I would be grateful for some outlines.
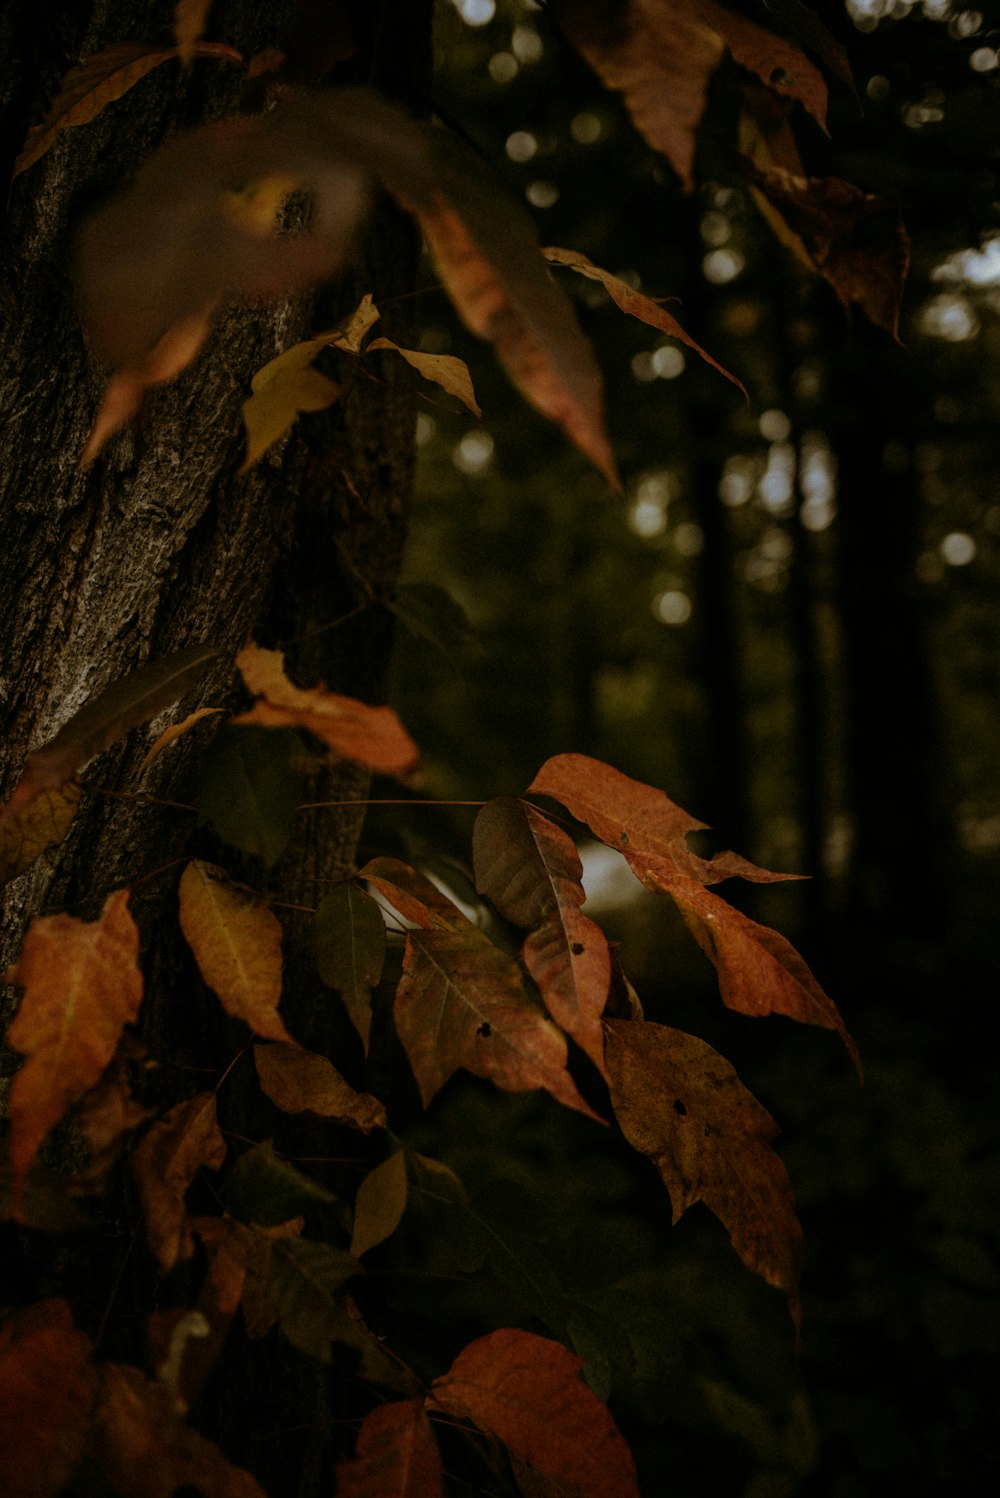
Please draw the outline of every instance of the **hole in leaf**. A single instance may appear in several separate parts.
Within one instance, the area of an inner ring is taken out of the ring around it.
[[[488,1021],[484,1021],[479,1027],[476,1035],[485,1038],[489,1038],[493,1032],[490,1024]]]
[[[676,1099],[673,1105],[674,1109],[678,1114],[683,1116],[687,1115],[688,1111],[684,1103],[680,1099]]]
[[[584,944],[577,942],[571,944],[571,950],[572,954],[578,956],[583,954],[585,950]]]
[[[777,87],[791,88],[794,84],[794,80],[788,71],[781,67],[777,67],[772,71],[770,82],[772,86]]]

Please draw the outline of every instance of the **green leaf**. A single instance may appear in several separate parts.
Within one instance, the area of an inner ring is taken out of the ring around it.
[[[302,776],[294,763],[302,751],[301,741],[295,731],[263,729],[253,725],[240,726],[226,725],[218,732],[200,768],[195,799],[200,825],[208,823],[225,843],[273,865],[287,846],[302,797]]]
[[[271,1252],[268,1288],[282,1331],[298,1350],[323,1362],[330,1361],[330,1343],[335,1340],[357,1343],[361,1328],[351,1323],[343,1304],[343,1285],[364,1271],[358,1261],[348,1253],[330,1245],[298,1238],[286,1238],[274,1241]]]
[[[319,976],[326,985],[340,992],[349,1016],[367,1051],[371,1022],[371,991],[381,977],[384,962],[386,942],[384,917],[376,901],[354,883],[346,882],[336,886],[320,902],[310,927],[310,938]]]
[[[224,1194],[226,1205],[231,1214],[244,1223],[275,1227],[319,1205],[335,1203],[336,1197],[318,1182],[304,1175],[275,1151],[270,1141],[265,1141],[248,1150],[234,1166],[226,1182]]]
[[[470,624],[462,606],[447,590],[435,584],[418,582],[401,586],[388,606],[413,637],[427,641],[453,662],[468,649],[473,640]]]
[[[395,1232],[406,1209],[408,1197],[408,1181],[406,1155],[401,1149],[381,1162],[363,1180],[356,1194],[351,1247],[352,1253],[358,1257],[385,1240]]]

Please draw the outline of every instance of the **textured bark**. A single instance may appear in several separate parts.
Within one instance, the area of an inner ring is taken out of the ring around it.
[[[391,642],[391,615],[376,601],[390,593],[399,567],[412,471],[413,375],[401,360],[330,357],[345,396],[330,412],[304,419],[286,443],[243,477],[241,407],[254,371],[283,348],[350,311],[364,291],[373,291],[387,335],[403,342],[419,242],[410,222],[386,202],[378,205],[355,272],[317,297],[227,310],[195,364],[150,400],[147,410],[84,474],[76,466],[106,378],[89,355],[75,312],[71,272],[73,222],[175,129],[251,105],[239,68],[202,60],[185,76],[173,62],[156,69],[93,123],[62,133],[52,150],[13,183],[0,258],[0,406],[5,422],[0,454],[0,597],[0,799],[8,796],[29,750],[43,742],[110,680],[192,641],[210,641],[226,652],[199,692],[95,762],[85,778],[105,790],[87,792],[69,837],[6,890],[0,962],[13,960],[30,917],[57,908],[92,919],[109,890],[128,885],[144,941],[147,984],[142,1037],[164,1064],[150,1086],[161,1102],[189,1095],[193,1065],[199,1086],[234,1055],[233,1029],[205,999],[176,930],[176,861],[198,843],[191,814],[103,793],[131,790],[147,746],[162,728],[201,702],[223,705],[233,694],[232,657],[249,636],[283,648],[295,679],[378,700]],[[222,1365],[205,1411],[212,1434],[263,1473],[272,1495],[330,1491],[331,1373],[268,1343]],[[326,65],[306,22],[350,11],[358,51],[335,68],[334,81],[362,78],[398,95],[425,90],[430,37],[429,0],[410,6],[216,0],[208,34],[251,54],[298,30],[292,69],[313,81]],[[160,0],[85,4],[47,6],[41,27],[31,4],[5,7],[0,23],[0,95],[5,139],[17,143],[42,115],[63,73],[83,57],[127,38],[169,45],[173,5]],[[151,1267],[120,1224],[127,1201],[119,1192],[100,1233],[70,1247],[22,1234],[19,1283],[4,1296],[67,1293],[88,1332],[103,1331],[102,1353],[143,1362],[143,1317],[153,1303]],[[361,808],[305,816],[272,882],[291,903],[314,904],[322,883],[349,871],[360,835]],[[307,1039],[332,1041],[339,1030],[301,955],[302,917],[288,929],[289,981]],[[193,771],[219,720],[212,718],[155,763],[140,783],[159,798],[187,801]],[[263,1440],[254,1411],[267,1405],[270,1427],[300,1426],[314,1409],[321,1429],[292,1452]],[[309,793],[314,799],[363,797],[367,777],[347,765],[324,774]],[[228,1127],[245,1134],[255,1126],[253,1093],[237,1083],[226,1098]],[[0,1070],[10,1073],[19,1058],[7,1054]]]

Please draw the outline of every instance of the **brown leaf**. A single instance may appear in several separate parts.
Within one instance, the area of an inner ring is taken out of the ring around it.
[[[258,700],[250,710],[234,719],[235,723],[257,723],[266,727],[291,726],[305,729],[326,743],[336,754],[383,775],[404,776],[414,770],[419,753],[394,712],[387,707],[371,705],[327,691],[324,687],[301,689],[292,684],[284,673],[283,654],[250,644],[239,653],[236,663],[247,687]]]
[[[786,1170],[770,1144],[779,1131],[769,1114],[743,1086],[731,1065],[701,1039],[645,1021],[608,1020],[606,1054],[614,1112],[628,1141],[655,1163],[670,1193],[675,1223],[690,1205],[701,1200],[725,1225],[737,1253],[748,1267],[788,1295],[793,1317],[799,1322],[798,1282],[801,1264],[801,1231]]]
[[[196,54],[196,45],[200,40],[205,28],[212,0],[176,0],[174,11],[174,33],[177,46],[177,55],[184,66],[188,67]]]
[[[110,1363],[102,1365],[103,1387],[90,1452],[114,1489],[125,1498],[171,1498],[178,1488],[194,1488],[206,1498],[266,1498],[262,1488],[248,1472],[231,1464],[218,1447],[185,1424],[175,1410],[170,1390],[165,1384],[146,1378],[138,1369]]]
[[[553,796],[578,819],[586,823],[600,840],[621,852],[644,885],[671,895],[700,945],[716,966],[723,1000],[730,1008],[753,1015],[779,1013],[799,1021],[837,1030],[860,1072],[858,1052],[833,1001],[827,996],[795,949],[779,934],[750,920],[704,887],[736,875],[761,884],[799,877],[762,870],[731,851],[704,860],[686,847],[687,834],[703,827],[662,793],[584,755],[559,755],[545,763],[528,792]]]
[[[356,1259],[394,1234],[403,1216],[408,1201],[408,1178],[405,1152],[398,1150],[368,1173],[359,1187],[355,1199],[351,1246],[351,1253]]]
[[[320,902],[310,927],[310,940],[318,973],[324,984],[340,992],[349,1017],[360,1037],[367,1055],[371,1025],[371,994],[382,975],[386,946],[385,924],[382,911],[375,900],[352,881],[336,884]]]
[[[364,353],[382,349],[395,351],[423,377],[439,385],[448,393],[458,398],[475,417],[481,418],[482,412],[476,401],[468,366],[464,361],[454,356],[439,354],[431,354],[402,347],[387,338],[380,337],[370,341]]]
[[[541,252],[549,262],[571,268],[586,277],[602,284],[618,307],[625,313],[683,343],[738,387],[748,401],[749,396],[743,383],[723,367],[694,340],[664,308],[660,301],[639,293],[626,282],[593,264],[586,256],[574,251],[550,247]]]
[[[68,782],[97,755],[124,738],[126,734],[182,698],[221,652],[210,645],[193,645],[155,661],[151,661],[108,685],[73,715],[52,739],[29,755],[13,795],[0,812],[0,836],[6,821],[21,817],[42,792],[58,792],[63,800],[75,803],[72,792],[67,791]],[[59,827],[65,814],[56,801],[51,810],[52,821]]]
[[[244,1021],[258,1036],[295,1045],[277,1012],[282,986],[282,928],[276,916],[250,892],[230,883],[224,869],[195,859],[186,866],[179,885],[180,926],[205,982],[214,990],[227,1014]]]
[[[417,203],[414,208],[440,277],[460,316],[472,332],[491,343],[513,383],[536,409],[560,426],[617,491],[621,487],[604,427],[601,377],[590,347],[579,327],[572,306],[548,274],[531,221],[497,181],[484,173],[482,163],[453,152],[439,160],[437,191],[429,202]]]
[[[505,919],[529,931],[522,957],[552,1017],[576,1041],[603,1073],[603,1037],[600,1020],[609,992],[611,968],[608,944],[602,932],[580,909],[585,899],[580,859],[571,837],[523,800],[503,799],[490,802],[477,815],[473,838],[473,858],[477,890],[488,898]]]
[[[124,42],[87,58],[64,77],[60,90],[43,121],[31,129],[14,165],[13,178],[28,169],[51,148],[61,130],[90,123],[111,103],[124,95],[151,70],[180,54],[176,48],[155,49],[138,42]],[[209,57],[241,63],[241,54],[223,43],[192,45],[190,55]],[[191,4],[191,0],[181,0],[181,4]]]
[[[8,813],[6,808],[0,810],[0,888],[29,867],[47,848],[60,842],[65,838],[77,810],[83,789],[71,782],[57,788],[33,791],[20,797],[18,806]]]
[[[434,1381],[426,1408],[471,1421],[486,1432],[499,1438],[510,1450],[545,1475],[563,1484],[575,1498],[638,1498],[639,1492],[633,1457],[607,1409],[579,1377],[584,1360],[556,1342],[521,1330],[503,1329],[472,1342],[458,1356],[447,1374]]]
[[[81,1098],[74,1111],[74,1116],[87,1144],[91,1159],[83,1176],[77,1178],[75,1189],[90,1192],[101,1190],[109,1172],[120,1152],[124,1135],[148,1119],[152,1113],[132,1099],[128,1065],[146,1055],[141,1046],[127,1034],[121,1042],[113,1059],[96,1085]]]
[[[131,1166],[139,1194],[149,1245],[164,1272],[191,1256],[194,1250],[194,1240],[185,1205],[185,1194],[202,1165],[218,1170],[225,1160],[226,1145],[218,1126],[214,1093],[205,1092],[178,1105],[152,1125],[132,1155]]]
[[[75,1328],[68,1303],[53,1298],[15,1312],[0,1325],[0,1490],[14,1498],[55,1498],[63,1491],[83,1453],[97,1395],[96,1378],[89,1339]]]
[[[441,1460],[434,1437],[420,1401],[408,1400],[379,1406],[366,1417],[358,1433],[356,1457],[352,1460],[338,1464],[336,1475],[336,1498],[443,1498],[444,1492]]]
[[[9,1044],[28,1058],[14,1078],[9,1101],[11,1163],[16,1191],[44,1139],[70,1106],[96,1084],[113,1057],[124,1026],[136,1018],[142,997],[142,978],[138,966],[138,931],[127,908],[129,890],[120,890],[108,896],[98,922],[87,923],[65,914],[35,918],[29,927],[18,963],[7,976],[26,990],[8,1033]]]
[[[140,774],[172,743],[184,736],[200,721],[206,717],[219,714],[226,709],[214,707],[206,707],[195,710],[180,722],[168,727],[159,735],[147,752],[139,767]]]
[[[356,1092],[341,1076],[326,1057],[294,1046],[268,1044],[253,1047],[258,1076],[264,1093],[284,1112],[294,1113],[307,1111],[359,1129],[366,1134],[387,1125],[385,1107],[372,1095]]]
[[[423,928],[459,932],[464,930],[470,923],[454,903],[445,895],[424,875],[399,860],[383,856],[369,861],[359,872],[357,877],[367,882],[397,911],[407,920]]]
[[[674,0],[667,8],[657,0],[625,0],[624,5],[611,7],[602,0],[554,0],[553,11],[570,39],[608,88],[622,93],[635,126],[651,146],[666,156],[687,191],[692,190],[696,134],[705,109],[708,83],[727,48],[736,61],[760,77],[767,86],[800,102],[825,127],[826,87],[817,69],[796,46],[715,0]]]
[[[771,210],[765,216],[786,226],[785,240],[804,262],[827,280],[845,307],[857,302],[870,321],[898,340],[900,304],[909,262],[909,239],[895,203],[886,198],[871,195],[838,178],[807,178],[774,166],[765,169],[745,155],[743,163],[759,206]]]

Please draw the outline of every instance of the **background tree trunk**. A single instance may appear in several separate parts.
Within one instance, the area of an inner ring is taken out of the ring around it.
[[[385,334],[404,343],[419,242],[410,220],[380,201],[353,274],[318,297],[226,310],[200,357],[82,474],[76,467],[106,379],[89,355],[77,317],[70,275],[73,224],[93,201],[122,182],[174,130],[248,106],[241,68],[203,59],[185,75],[174,61],[158,67],[92,123],[63,132],[50,152],[13,183],[0,262],[0,406],[6,419],[0,461],[4,543],[0,551],[0,795],[8,796],[27,755],[111,680],[191,642],[211,642],[224,652],[199,689],[201,702],[224,705],[232,689],[232,657],[249,637],[284,649],[290,675],[378,701],[391,642],[391,614],[376,601],[390,595],[400,563],[413,465],[413,374],[401,360],[336,357],[343,398],[330,411],[303,420],[286,443],[242,477],[242,405],[254,372],[283,348],[351,311],[364,292],[373,291]],[[30,918],[56,908],[94,919],[109,891],[127,886],[142,935],[147,988],[141,1021],[144,1042],[163,1065],[153,1083],[165,1103],[213,1085],[234,1054],[233,1031],[202,990],[175,925],[177,862],[197,844],[191,814],[88,790],[68,839],[7,888],[1,961],[13,961]],[[400,98],[425,93],[430,43],[430,0],[407,6],[231,0],[212,7],[209,34],[250,55],[284,43],[291,72],[315,82],[333,59],[334,79],[371,82]],[[253,1411],[267,1405],[269,1429],[298,1428],[333,1405],[334,1376],[284,1347],[273,1362],[272,1339],[228,1359],[206,1407],[211,1432],[236,1458],[254,1466],[273,1495],[330,1491],[329,1419],[309,1437],[263,1444]],[[101,1224],[69,1263],[58,1241],[21,1231],[5,1301],[41,1294],[65,1294],[102,1355],[144,1363],[144,1317],[154,1302],[152,1264],[123,1223],[129,1188],[122,1176]],[[5,139],[19,144],[45,111],[64,73],[80,59],[126,39],[170,46],[173,5],[140,0],[125,7],[65,2],[38,16],[29,4],[6,8],[0,22],[0,93]],[[94,764],[86,778],[113,793],[141,788],[164,800],[189,801],[192,772],[219,719],[210,718],[139,777],[139,765],[154,735],[197,705],[193,696]],[[354,806],[302,819],[272,882],[292,904],[315,904],[323,883],[351,870],[364,810]],[[301,953],[304,915],[286,933],[286,982],[313,1042],[331,1022]],[[309,793],[314,799],[363,797],[368,779],[353,766],[326,771]],[[254,1125],[248,1093],[236,1084],[225,1096],[225,1125],[245,1137]],[[346,22],[354,32],[351,56],[338,44]],[[21,1059],[7,1052],[0,1070],[9,1075]]]

